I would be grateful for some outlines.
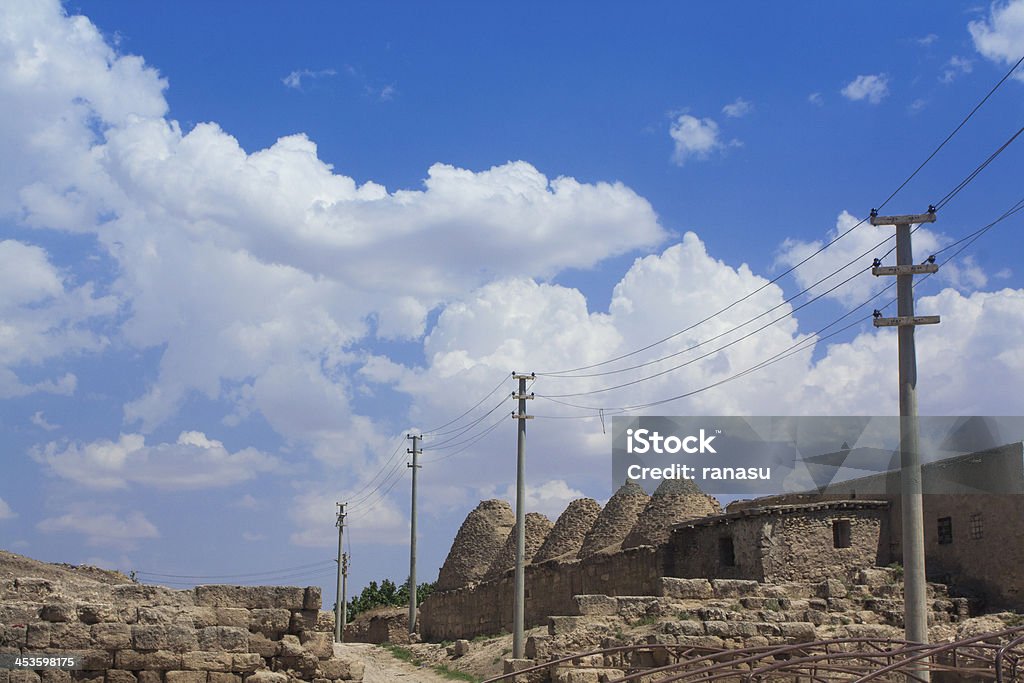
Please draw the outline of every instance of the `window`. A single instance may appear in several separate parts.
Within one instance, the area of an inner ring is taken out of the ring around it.
[[[847,548],[851,547],[851,520],[834,520],[832,527],[834,548]]]
[[[983,538],[983,522],[981,513],[975,513],[970,516],[969,536],[973,540],[979,540]]]
[[[938,544],[951,544],[953,540],[952,524],[951,517],[938,518],[937,524],[938,538]]]
[[[719,558],[721,566],[730,567],[736,566],[733,541],[732,537],[721,537],[719,540]]]

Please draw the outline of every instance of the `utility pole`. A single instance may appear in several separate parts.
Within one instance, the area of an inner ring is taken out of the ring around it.
[[[418,463],[418,456],[421,451],[418,446],[421,435],[407,435],[407,438],[412,440],[412,448],[406,451],[412,455],[412,463],[406,465],[412,469],[411,519],[410,561],[409,581],[409,603],[408,626],[410,635],[415,633],[416,627],[417,605],[416,563],[417,547],[417,471],[421,467]]]
[[[929,207],[928,213],[917,215],[879,216],[872,210],[871,225],[894,225],[896,230],[896,266],[881,266],[877,260],[871,272],[876,276],[895,275],[897,279],[897,318],[884,318],[876,311],[874,327],[898,327],[899,384],[902,536],[902,550],[904,571],[905,639],[916,643],[928,643],[922,485],[916,391],[917,375],[915,341],[915,325],[940,323],[939,316],[914,316],[913,275],[937,272],[938,268],[931,256],[925,264],[915,265],[913,261],[910,225],[935,222],[935,207]],[[923,670],[916,673],[929,680],[929,671]]]
[[[343,642],[343,633],[344,619],[347,615],[345,600],[343,581],[347,574],[347,558],[343,557],[343,533],[346,515],[346,503],[336,502],[338,509],[336,523],[338,530],[337,577],[336,595],[337,597],[335,613],[335,642]]]
[[[515,585],[513,617],[513,658],[522,659],[525,655],[524,621],[525,611],[525,455],[526,421],[533,418],[526,412],[526,400],[535,398],[533,394],[526,394],[526,381],[535,379],[535,374],[526,375],[513,373],[513,378],[519,380],[518,393],[513,393],[512,397],[518,399],[518,412],[511,415],[518,421],[517,457],[516,525],[515,529],[516,539],[516,559],[514,579]]]

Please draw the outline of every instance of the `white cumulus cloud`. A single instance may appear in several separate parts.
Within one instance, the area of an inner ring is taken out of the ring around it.
[[[723,114],[731,118],[741,118],[753,111],[753,105],[748,101],[738,97],[735,101],[724,106],[722,110]]]
[[[10,519],[17,517],[17,514],[12,510],[7,502],[0,498],[0,521]]]
[[[887,74],[874,74],[870,75],[859,75],[841,90],[841,94],[848,99],[854,101],[866,100],[872,104],[879,104],[889,93],[889,80]]]
[[[92,505],[72,505],[70,511],[61,515],[46,518],[37,523],[36,528],[43,533],[54,534],[75,534],[83,537],[85,544],[92,546],[106,546],[128,550],[136,547],[139,541],[158,538],[160,534],[156,526],[146,518],[142,512],[134,511],[122,516],[115,511],[103,511]]]
[[[1007,2],[995,2],[991,4],[988,17],[970,22],[968,26],[975,47],[982,56],[999,64],[1011,65],[1017,62],[1024,53],[1024,0],[1011,0]],[[1024,72],[1018,69],[1014,74],[1014,78],[1024,81]]]
[[[54,442],[32,449],[31,456],[54,475],[92,489],[101,490],[122,489],[135,485],[167,490],[188,490],[230,486],[253,478],[260,473],[274,470],[277,460],[250,447],[231,454],[219,441],[210,439],[200,432],[181,432],[176,442],[146,446],[144,436],[137,434],[122,434],[117,441],[100,440],[85,444]]]
[[[712,154],[724,147],[724,143],[720,140],[718,123],[709,118],[701,119],[688,114],[681,114],[674,121],[670,127],[670,136],[674,142],[673,163],[682,166],[687,161],[692,159],[701,160],[709,158]]]

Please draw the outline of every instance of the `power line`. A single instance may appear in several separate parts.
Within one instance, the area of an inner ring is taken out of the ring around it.
[[[158,577],[181,579],[218,579],[255,577],[293,572],[297,570],[307,569],[326,564],[333,564],[333,560],[327,560],[309,564],[286,568],[259,572],[236,574],[212,575],[186,575],[162,573],[137,570],[135,574]]]
[[[935,205],[936,210],[943,208],[950,201],[971,182],[1015,140],[1024,130],[1024,125],[1013,134],[1013,135],[991,154],[969,174],[940,200]]]
[[[493,413],[505,403],[508,397],[503,397],[500,402],[494,406],[486,413],[478,418],[465,429],[454,436],[444,441],[432,445],[428,448],[422,449],[425,451],[435,451],[459,446],[462,442],[455,442],[460,438]]]
[[[837,335],[865,320],[860,319],[824,337],[818,336],[825,330],[829,329],[876,299],[890,289],[894,287],[896,283],[891,283],[868,299],[852,308],[835,320],[813,333],[805,339],[795,343],[786,349],[742,371],[715,382],[675,396],[646,403],[619,407],[595,406],[582,405],[549,397],[537,395],[537,399],[542,399],[563,405],[593,412],[601,411],[604,415],[621,414],[652,407],[695,395],[735,380],[776,363],[804,350],[805,348]],[[995,226],[1016,213],[1024,209],[1024,199],[1021,199],[991,223],[946,247],[943,251],[962,243],[963,246],[942,262],[941,266],[949,263]],[[539,419],[592,419],[594,414],[565,416],[553,415],[535,415]],[[884,310],[897,302],[894,297],[877,310]],[[928,279],[930,274],[922,277],[915,283],[915,287]]]
[[[424,431],[420,434],[423,436],[443,436],[448,434],[452,431],[457,431],[457,429],[444,432],[439,431],[460,420],[466,416],[482,404],[496,392],[509,380],[509,376],[503,376],[502,380],[486,395],[482,398],[473,406],[457,417],[442,425],[433,429]]]
[[[498,420],[493,423],[485,430],[471,439],[466,445],[453,452],[425,462],[424,464],[430,464],[442,461],[460,454],[477,443],[493,431],[507,419],[507,415],[501,415]]]
[[[896,189],[878,208],[879,210],[885,207],[939,152],[960,130],[1011,75],[1024,61],[1023,55],[1003,76],[974,107],[954,129],[935,149]]]

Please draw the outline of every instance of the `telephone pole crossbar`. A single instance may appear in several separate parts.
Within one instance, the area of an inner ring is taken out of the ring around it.
[[[919,447],[919,427],[917,418],[915,326],[921,324],[936,324],[940,322],[939,316],[914,316],[913,275],[936,272],[938,268],[931,256],[925,264],[914,265],[912,252],[911,225],[935,222],[935,208],[930,207],[927,213],[915,215],[879,216],[872,210],[871,225],[895,225],[897,266],[893,267],[880,266],[877,260],[871,272],[877,276],[889,275],[897,277],[897,318],[884,318],[876,311],[874,327],[898,327],[900,430],[902,549],[904,572],[905,634],[907,642],[928,643],[926,580],[923,517],[922,477]],[[920,681],[930,680],[929,672],[924,668],[915,672]]]
[[[525,455],[526,421],[533,418],[526,412],[526,401],[534,398],[533,394],[526,394],[526,381],[535,379],[535,373],[527,375],[513,372],[511,376],[518,381],[518,392],[512,394],[512,398],[518,400],[518,412],[512,413],[512,418],[518,421],[516,497],[516,557],[514,579],[515,587],[513,613],[513,657],[521,659],[525,656],[525,501]]]

